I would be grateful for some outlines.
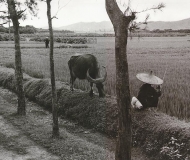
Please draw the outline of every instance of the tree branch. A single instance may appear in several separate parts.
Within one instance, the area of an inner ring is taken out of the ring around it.
[[[8,16],[0,16],[0,19],[4,19],[2,20],[7,19],[10,17]]]
[[[57,16],[57,15],[59,12],[61,10],[71,2],[71,0],[67,2],[64,6],[60,7],[60,0],[58,2],[58,9],[55,15],[55,16],[52,17],[52,18]],[[57,19],[58,19],[58,18],[57,17]]]
[[[135,31],[136,30],[140,29],[140,25],[145,24],[143,25],[147,25],[149,23],[147,22],[149,18],[149,14],[148,14],[143,22],[136,23],[138,22],[132,21],[135,19],[132,20],[130,25],[129,28],[130,33]],[[129,10],[132,12],[130,13],[135,15],[139,13],[146,12],[152,10],[160,10],[166,6],[162,3],[159,4],[159,5],[155,7],[154,5],[152,8],[150,8],[140,11],[136,12],[138,11],[131,11],[130,7],[129,9],[128,7],[124,13],[126,14],[129,13]],[[146,29],[146,26],[145,27]]]
[[[22,17],[22,15],[26,10],[27,9],[19,11],[18,10],[17,15],[18,17]]]
[[[152,10],[160,10],[166,6],[162,3],[161,2],[158,6],[154,7],[154,6],[150,8],[137,12],[134,12],[135,14],[145,12]]]
[[[5,14],[8,12],[5,11],[0,11],[1,12]]]
[[[10,21],[6,21],[2,23],[0,23],[0,27],[1,26],[8,23]]]
[[[50,19],[55,19],[53,18],[57,19],[59,19],[55,16],[54,16]]]

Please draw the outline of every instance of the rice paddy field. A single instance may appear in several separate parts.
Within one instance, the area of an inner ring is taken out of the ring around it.
[[[180,119],[188,121],[190,120],[190,58],[190,37],[148,37],[146,38],[134,38],[128,40],[128,48],[127,52],[128,56],[129,71],[130,77],[130,86],[131,96],[136,96],[138,92],[139,88],[142,84],[136,77],[136,74],[140,72],[149,72],[152,70],[154,74],[161,78],[164,78],[164,83],[162,86],[162,95],[159,101],[158,110],[159,110],[172,116],[176,116]],[[88,48],[76,47],[78,48],[58,48],[59,43],[55,43],[54,56],[56,80],[64,81],[69,83],[70,79],[69,71],[67,63],[70,57],[76,53],[85,54],[90,53],[96,56],[100,64],[106,66],[108,75],[105,84],[105,90],[108,96],[116,96],[115,87],[115,66],[114,43],[114,38],[99,37],[97,40],[97,44],[87,44]],[[50,78],[49,69],[49,49],[46,49],[43,42],[30,42],[21,41],[23,70],[28,74],[34,77],[41,78]],[[9,67],[14,67],[14,42],[0,42],[0,64]],[[89,90],[89,85],[87,81],[81,81],[77,80],[75,83],[75,88],[79,88],[86,91]]]

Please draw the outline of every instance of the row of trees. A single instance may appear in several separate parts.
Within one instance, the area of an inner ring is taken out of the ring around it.
[[[116,146],[115,159],[118,160],[131,160],[131,120],[130,97],[129,83],[128,64],[126,50],[128,34],[128,30],[132,31],[137,28],[136,23],[133,23],[137,14],[141,12],[132,12],[129,6],[123,13],[118,6],[116,0],[105,0],[106,8],[107,13],[114,27],[115,37],[115,51],[116,73],[116,83],[117,101],[119,113],[119,124],[118,137]],[[9,18],[12,21],[14,30],[15,52],[15,75],[17,91],[18,98],[18,102],[17,113],[22,116],[26,115],[25,102],[25,97],[23,89],[23,78],[22,67],[21,54],[19,30],[19,19],[26,19],[26,9],[22,9],[23,4],[27,9],[28,11],[34,15],[36,15],[35,9],[37,6],[37,0],[24,0],[26,2],[22,3],[16,0],[0,0],[0,3],[3,3],[9,9],[6,11],[0,11],[0,18],[4,20],[2,24],[9,22]],[[53,18],[51,14],[51,0],[39,0],[47,3],[47,16],[49,28],[50,46],[50,50],[49,54],[50,62],[51,84],[52,88],[52,109],[53,117],[52,136],[57,139],[59,136],[58,115],[57,112],[58,111],[57,104],[57,98],[55,82],[54,63],[53,51],[54,45],[52,22]],[[152,9],[159,9],[163,7],[163,5],[158,5],[160,6]]]
[[[46,29],[42,29],[36,28],[35,27],[31,25],[27,25],[25,26],[19,26],[19,30],[20,34],[33,34],[39,32],[37,33],[50,32]],[[10,33],[13,33],[14,31],[14,30],[13,26],[10,26],[10,28],[2,26],[0,26],[0,33],[9,33],[9,29],[10,29]],[[54,32],[62,34],[60,33],[74,33],[74,31],[64,30],[54,30]]]
[[[19,29],[20,34],[32,34],[36,33],[36,28],[32,27],[34,26],[28,27],[29,26],[23,27],[20,26]],[[1,26],[0,27],[0,32],[3,33],[9,33],[9,28],[8,28]],[[12,25],[10,28],[10,33],[13,33],[14,31],[14,29]]]
[[[167,29],[162,30],[158,29],[154,29],[156,30],[152,30],[151,32],[156,33],[162,33],[173,32],[186,33],[190,33],[190,29],[181,29],[177,30]]]
[[[27,12],[26,14],[26,9],[22,9],[23,7],[27,8],[30,13],[35,16],[36,14],[37,1],[33,0],[27,0],[23,3],[20,2],[16,0],[0,0],[0,3],[7,7],[7,10],[0,11],[1,15],[0,17],[3,21],[3,23],[1,24],[10,23],[10,19],[12,21],[14,30],[15,51],[15,71],[16,89],[18,97],[18,101],[17,114],[23,116],[27,115],[26,114],[26,109],[25,96],[23,88],[23,78],[22,65],[21,54],[20,39],[20,35],[19,28],[20,30],[19,21],[21,19],[25,19]],[[58,119],[57,112],[56,97],[55,78],[54,69],[53,48],[54,41],[53,38],[52,22],[51,11],[51,0],[38,0],[41,1],[46,2],[47,6],[47,15],[49,27],[50,45],[50,71],[51,75],[52,93],[52,101],[53,121],[53,137],[59,137]]]
[[[28,25],[27,26],[23,27],[25,26],[19,26],[19,30],[20,34],[33,34],[37,32],[36,28],[32,26]],[[10,33],[8,32],[13,33],[14,33],[14,28],[15,27],[11,26],[9,28],[2,26],[0,26],[0,33]]]

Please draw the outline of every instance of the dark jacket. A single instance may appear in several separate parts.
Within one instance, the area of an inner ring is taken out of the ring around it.
[[[49,48],[49,39],[47,38],[46,37],[45,42],[46,48]]]
[[[141,103],[143,106],[143,108],[152,107],[157,107],[158,103],[158,99],[161,95],[161,91],[160,90],[158,91],[151,86],[152,85],[145,83],[147,84],[143,84],[140,88],[137,98]]]

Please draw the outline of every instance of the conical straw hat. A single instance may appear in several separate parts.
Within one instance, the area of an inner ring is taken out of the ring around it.
[[[154,75],[153,75],[152,71],[149,73],[140,73],[135,76],[141,81],[145,83],[156,85],[161,85],[163,82],[163,80],[158,77]]]

